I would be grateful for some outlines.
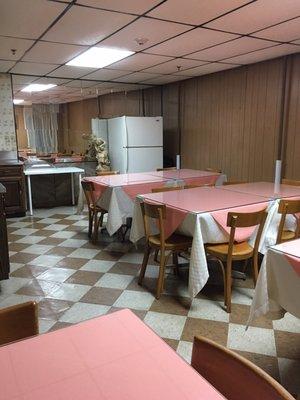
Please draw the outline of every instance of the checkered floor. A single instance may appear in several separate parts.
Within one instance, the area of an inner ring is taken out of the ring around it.
[[[94,245],[89,242],[87,236],[87,215],[78,216],[72,207],[61,207],[48,210],[36,210],[34,217],[9,219],[8,224],[11,270],[10,280],[0,282],[0,308],[31,300],[39,301],[40,331],[44,332],[57,329],[125,307],[131,309],[174,348],[181,356],[190,361],[193,337],[197,334],[203,335],[236,351],[257,364],[278,380],[293,394],[300,393],[300,321],[290,315],[286,315],[284,319],[273,322],[265,318],[256,319],[254,326],[245,331],[245,327],[253,294],[252,280],[236,281],[234,288],[232,314],[227,314],[222,307],[222,287],[217,285],[209,285],[192,301],[188,298],[187,287],[187,269],[183,269],[179,277],[170,272],[167,277],[164,294],[159,301],[154,298],[158,270],[152,257],[148,268],[143,288],[137,285],[137,278],[142,258],[142,248],[136,248],[129,242],[120,243],[116,237],[111,238],[104,232],[100,234],[98,244]]]

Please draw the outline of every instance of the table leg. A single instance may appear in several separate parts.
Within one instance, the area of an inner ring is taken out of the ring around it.
[[[29,212],[31,216],[33,215],[32,198],[31,183],[31,179],[30,175],[27,175],[28,194],[29,206]]]
[[[72,198],[72,204],[74,207],[75,203],[75,199],[74,184],[74,175],[75,174],[71,173],[71,182]]]

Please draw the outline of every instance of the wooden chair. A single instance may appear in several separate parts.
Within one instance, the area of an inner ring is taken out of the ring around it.
[[[36,302],[31,301],[21,304],[16,305],[2,309],[0,309],[0,345],[2,345],[36,335],[38,335],[39,331],[38,320],[38,306]]]
[[[253,260],[253,277],[255,285],[258,275],[258,249],[262,232],[265,222],[267,214],[266,210],[261,211],[252,213],[239,213],[229,212],[227,219],[227,226],[231,228],[230,231],[229,243],[221,244],[207,244],[205,247],[207,254],[212,256],[217,259],[222,270],[224,285],[224,302],[228,313],[231,313],[231,295],[232,273],[232,261],[239,261],[251,259]],[[258,226],[254,248],[246,242],[236,243],[235,240],[235,232],[236,228],[247,227],[252,227],[254,226]],[[226,262],[226,268],[224,265]]]
[[[279,383],[260,368],[240,355],[206,338],[197,335],[194,339],[191,364],[193,368],[215,388],[228,400],[295,400]]]
[[[244,181],[226,181],[228,182],[223,182],[223,185],[227,186],[228,185],[232,185],[241,184],[248,183]]]
[[[172,191],[181,190],[184,188],[179,186],[173,187],[169,187],[165,186],[167,187],[163,187],[155,188],[151,189],[152,194],[153,193],[165,192]]]
[[[290,185],[295,186],[300,186],[300,181],[298,180],[282,179],[282,184]]]
[[[89,220],[88,237],[92,239],[93,243],[96,243],[98,236],[99,226],[103,226],[103,217],[108,212],[100,207],[101,206],[96,205],[96,202],[94,194],[95,191],[94,184],[95,183],[82,180],[81,183],[88,206]],[[100,216],[98,217],[99,212]]]
[[[205,168],[205,171],[210,172],[218,173],[222,173],[222,170],[221,169],[211,168]]]
[[[100,176],[104,176],[115,175],[121,173],[118,171],[97,171],[97,175]]]
[[[165,267],[169,255],[173,253],[173,261],[176,268],[178,268],[178,253],[181,251],[188,250],[192,245],[192,238],[177,234],[173,234],[167,238],[165,236],[164,222],[166,218],[166,206],[161,204],[153,204],[141,203],[141,207],[143,218],[146,238],[146,242],[144,256],[138,283],[141,285],[144,277],[150,254],[152,250],[160,250],[160,258],[159,275],[156,294],[156,298],[159,299],[163,290],[165,273]],[[155,219],[158,223],[159,230],[159,234],[152,235],[150,226],[151,219]],[[166,252],[170,252],[167,257]]]
[[[216,185],[214,184],[187,184],[189,185],[185,185],[184,188],[185,189],[190,189],[200,187],[213,187]]]
[[[162,171],[172,170],[176,170],[178,168],[174,167],[167,167],[165,168],[157,168],[156,170],[157,172]]]
[[[300,200],[291,200],[283,199],[279,201],[278,212],[281,216],[281,217],[278,229],[276,244],[277,244],[291,240],[296,239],[300,236],[300,218],[295,217],[295,214],[300,213]],[[286,220],[286,215],[293,215],[296,220],[296,231],[285,230],[284,227]]]

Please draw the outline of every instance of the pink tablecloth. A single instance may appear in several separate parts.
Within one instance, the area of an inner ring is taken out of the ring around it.
[[[277,250],[278,250],[284,253],[285,258],[287,259],[289,263],[297,274],[300,275],[300,239],[296,239],[291,241],[285,242],[277,246]]]
[[[129,310],[122,310],[84,323],[9,345],[0,348],[0,371],[1,381],[0,400],[7,400],[120,400],[124,399],[137,400],[159,400],[163,399],[182,400],[218,400],[225,399],[213,387],[184,361],[164,342]]]

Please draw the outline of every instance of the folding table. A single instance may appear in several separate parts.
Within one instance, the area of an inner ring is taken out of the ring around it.
[[[170,347],[129,310],[123,310],[49,333],[0,347],[0,371],[1,381],[0,400],[7,400],[88,400],[159,400],[163,399],[182,400],[220,400],[225,398],[189,365]]]

